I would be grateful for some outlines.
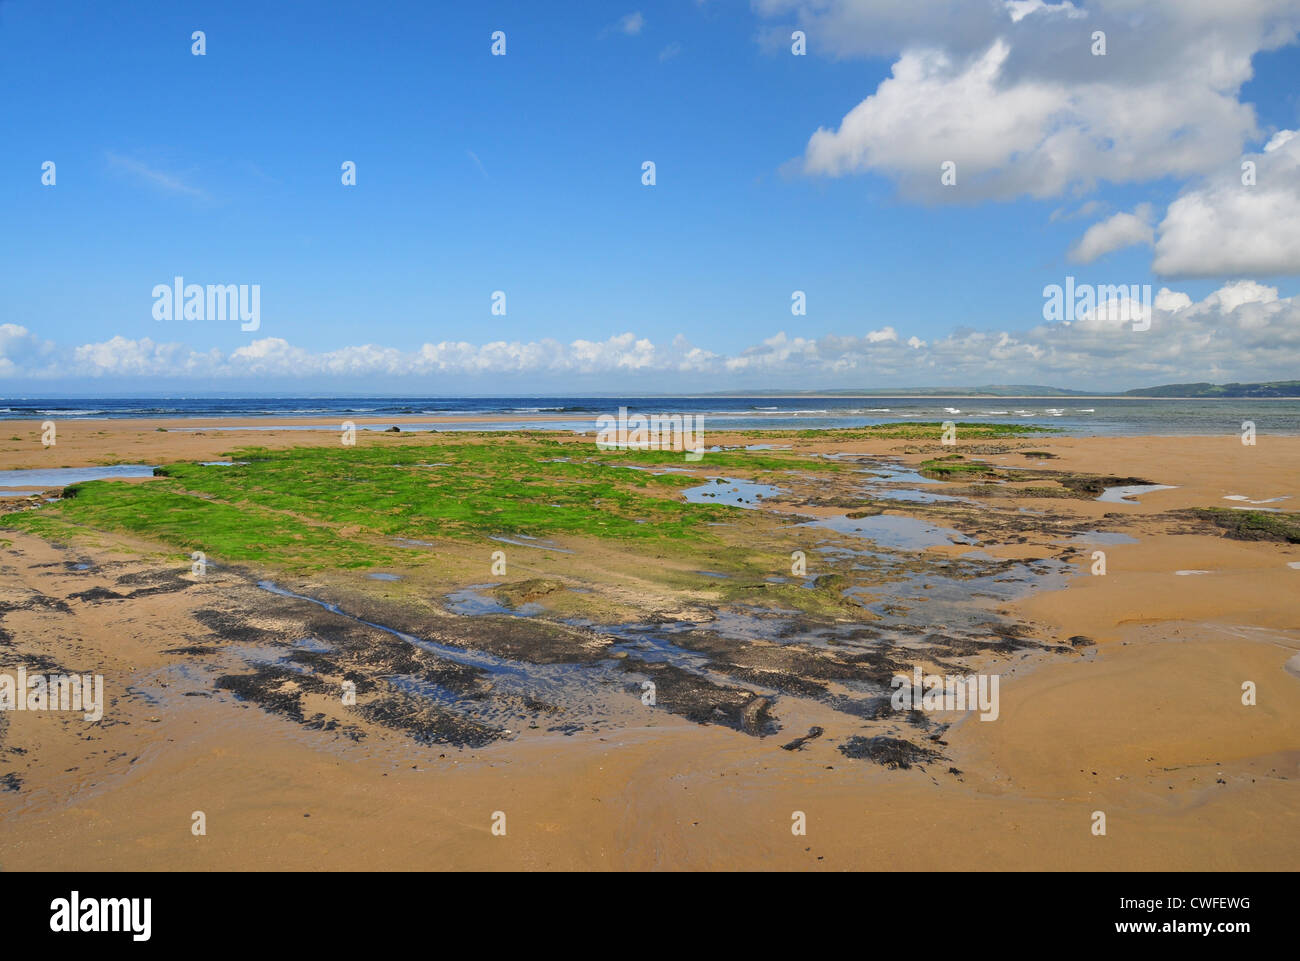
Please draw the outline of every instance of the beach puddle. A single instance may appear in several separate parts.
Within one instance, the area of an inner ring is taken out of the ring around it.
[[[850,518],[845,514],[804,523],[796,526],[803,527],[823,528],[846,534],[867,538],[884,547],[902,550],[922,550],[926,548],[954,544],[976,544],[975,540],[955,530],[943,527],[906,515],[881,514],[862,518]]]
[[[939,485],[939,481],[923,476],[916,470],[898,465],[877,462],[862,472],[878,479],[878,482],[896,484]]]
[[[691,630],[694,624],[684,624],[671,627],[660,625],[629,624],[610,627],[605,625],[600,629],[616,639],[610,650],[611,656],[618,660],[622,656],[634,656],[640,660],[652,663],[663,663],[694,672],[708,672],[709,656],[681,648],[668,638],[675,631]]]
[[[682,492],[686,502],[700,504],[719,503],[751,509],[758,508],[762,499],[784,493],[782,489],[769,485],[733,478],[715,478],[709,483],[687,489]]]
[[[11,470],[0,471],[0,488],[49,489],[63,487],[78,483],[109,479],[130,478],[145,478],[153,476],[154,467],[149,465],[113,465],[96,467]]]
[[[1004,603],[1021,599],[1037,591],[1064,589],[1073,573],[1070,565],[1056,558],[1027,562],[997,562],[959,568],[966,576],[955,577],[929,572],[916,574],[899,581],[892,581],[873,590],[849,589],[853,593],[883,593],[886,599],[866,604],[870,611],[888,622],[915,627],[942,625],[945,634],[987,639],[990,634],[1002,636],[1007,622],[988,607],[971,601]],[[990,573],[975,573],[991,567]]]
[[[366,575],[368,579],[383,581],[398,581],[402,579],[401,575],[398,575],[389,573],[375,572]]]
[[[1110,487],[1105,488],[1102,494],[1095,499],[1100,502],[1135,504],[1139,502],[1133,499],[1149,493],[1163,490],[1176,489],[1176,486],[1153,484],[1151,485],[1130,485]]]
[[[837,460],[852,458],[865,465],[858,471],[867,483],[861,491],[873,499],[926,504],[933,503],[974,503],[971,499],[940,493],[934,489],[940,487],[940,482],[922,475],[915,469],[867,455],[843,453],[824,456]]]
[[[495,588],[496,584],[479,584],[445,594],[444,606],[455,614],[478,616],[488,614],[497,614],[521,617],[530,617],[541,613],[545,609],[539,604],[527,602],[511,607],[480,592],[484,589]]]
[[[874,499],[895,501],[907,503],[927,504],[936,503],[976,503],[967,498],[916,489],[872,488],[866,492]]]
[[[1139,543],[1138,539],[1127,534],[1116,532],[1105,532],[1093,530],[1078,533],[1058,543],[1075,543],[1100,546],[1108,546]]]

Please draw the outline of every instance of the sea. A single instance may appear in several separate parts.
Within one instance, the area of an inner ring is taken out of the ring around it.
[[[400,418],[403,430],[481,430],[544,429],[581,432],[595,430],[597,416],[618,414],[620,406],[632,413],[702,415],[705,430],[851,428],[895,422],[934,421],[1021,423],[1053,427],[1068,435],[1240,435],[1249,421],[1257,434],[1300,434],[1300,399],[1206,399],[1087,397],[1014,398],[842,396],[762,396],[538,397],[416,397],[80,398],[0,399],[0,420],[156,420],[172,429],[184,429],[184,419],[276,418],[266,429],[338,429],[309,422],[313,419]],[[465,423],[420,422],[418,418],[467,418]],[[467,419],[487,415],[502,418],[492,425],[472,422]],[[366,424],[370,429],[384,429],[385,424]]]

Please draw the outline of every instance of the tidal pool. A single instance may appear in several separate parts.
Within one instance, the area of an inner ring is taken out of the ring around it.
[[[149,465],[113,465],[108,466],[14,470],[0,471],[0,488],[6,487],[48,489],[68,486],[76,483],[115,478],[140,478],[153,476],[154,467]]]

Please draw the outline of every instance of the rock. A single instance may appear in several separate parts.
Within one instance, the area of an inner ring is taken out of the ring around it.
[[[802,750],[803,745],[808,741],[821,736],[825,731],[819,726],[812,726],[806,735],[781,746],[783,750],[791,751],[798,750]]]

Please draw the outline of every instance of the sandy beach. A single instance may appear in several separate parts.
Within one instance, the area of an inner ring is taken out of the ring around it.
[[[1177,437],[1085,438],[1044,435],[940,444],[899,438],[790,437],[767,442],[791,463],[745,471],[741,452],[671,470],[749,499],[746,480],[767,490],[720,517],[704,546],[576,534],[421,540],[401,561],[360,568],[212,557],[209,571],[193,574],[183,536],[69,513],[55,530],[5,522],[63,506],[14,490],[0,522],[0,667],[103,674],[107,705],[97,724],[60,711],[0,714],[0,865],[7,869],[789,869],[990,870],[1293,870],[1300,865],[1300,626],[1300,543],[1228,530],[1191,511],[1300,505],[1300,437]],[[290,431],[261,419],[238,422],[62,421],[55,448],[41,448],[39,423],[9,422],[0,470],[224,460],[244,449],[339,448],[332,432]],[[999,716],[891,714],[866,695],[911,666],[999,674]],[[359,431],[357,450],[419,452],[419,470],[505,438]],[[291,515],[250,477],[238,497],[178,474],[124,482]],[[296,515],[305,528],[380,550],[366,523]],[[966,479],[900,478],[952,452],[988,470]],[[853,513],[898,542],[855,558]],[[1097,500],[1106,479],[1169,486],[1122,500]],[[556,434],[555,460],[586,463],[592,439]],[[681,502],[684,486],[632,490],[667,510]],[[918,752],[893,758],[853,750],[875,738]],[[713,430],[709,441],[725,450],[765,439]],[[807,552],[810,580],[792,585],[791,552]],[[853,458],[854,470],[815,473],[827,455]],[[491,576],[489,554],[506,550],[510,573]],[[356,705],[339,705],[336,684],[356,683]],[[642,678],[658,682],[659,703],[644,703]],[[431,642],[417,650],[382,627]],[[913,489],[951,499],[892,499]],[[266,580],[301,597],[269,593]],[[807,834],[791,833],[801,811]]]

